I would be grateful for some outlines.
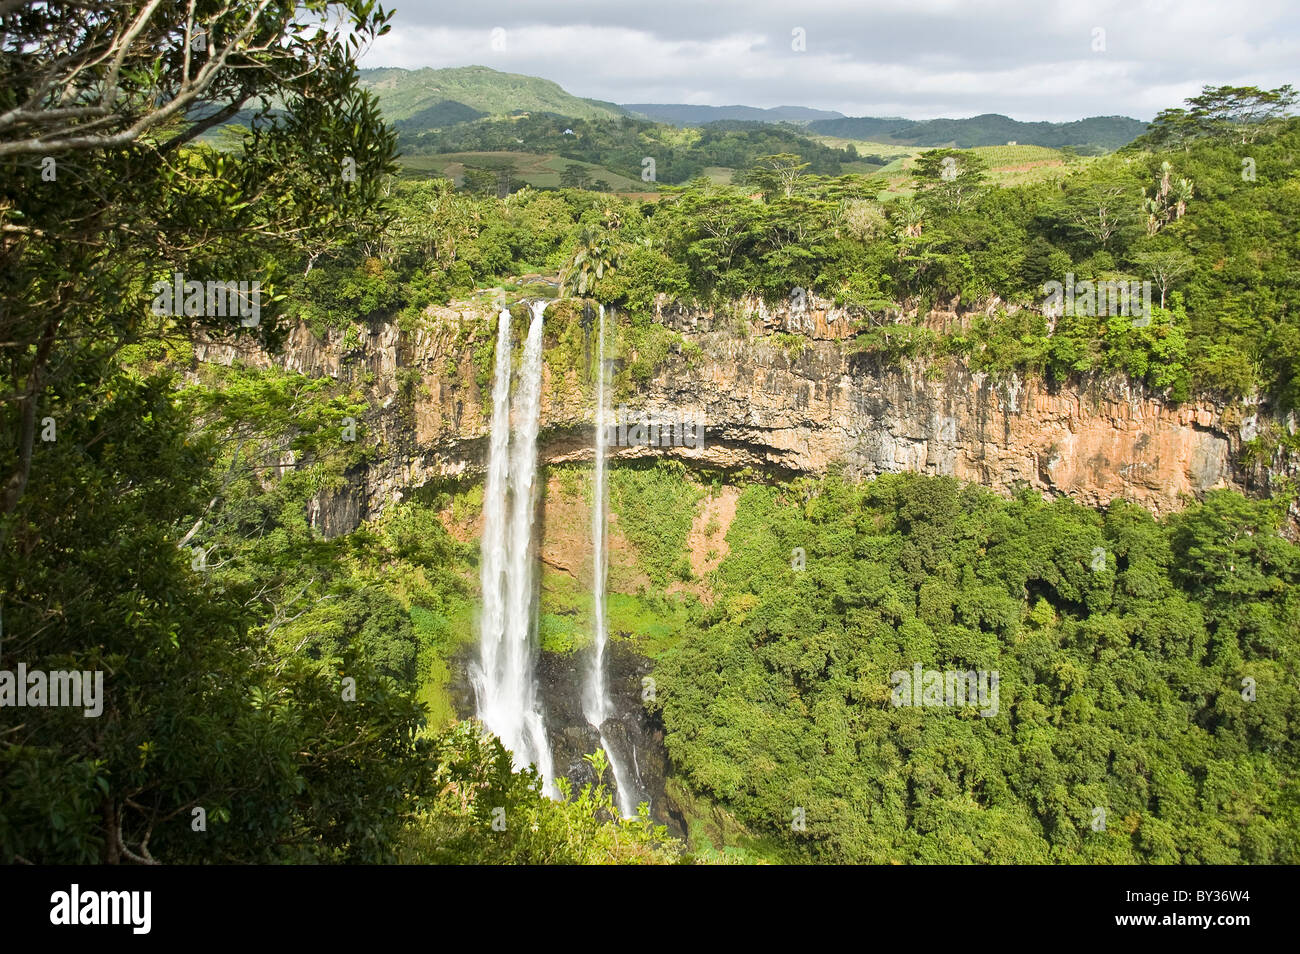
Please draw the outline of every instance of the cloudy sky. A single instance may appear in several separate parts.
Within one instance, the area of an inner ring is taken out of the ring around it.
[[[1069,120],[1091,115],[1122,114],[1145,120],[1210,84],[1275,86],[1300,83],[1300,4],[1293,0],[831,0],[471,0],[392,0],[393,30],[363,56],[362,66],[438,67],[478,65],[551,79],[578,95],[618,102],[813,106],[858,115],[928,118],[998,112],[1023,120]],[[802,31],[804,50],[796,50],[796,31]]]

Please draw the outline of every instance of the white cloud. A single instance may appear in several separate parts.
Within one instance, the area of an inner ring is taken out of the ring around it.
[[[627,4],[596,0],[480,0],[472,4],[410,2],[397,7],[392,31],[363,56],[362,66],[444,67],[475,64],[552,79],[574,94],[614,101],[770,106],[793,104],[835,109],[850,115],[964,116],[997,111],[1025,120],[1067,120],[1087,115],[1120,114],[1146,118],[1210,84],[1246,84],[1272,87],[1295,81],[1295,63],[1300,62],[1300,20],[1294,0],[1251,0],[1248,4],[1198,0],[911,0],[907,3],[842,0],[759,0],[702,4],[697,0],[667,0]],[[806,30],[807,52],[792,51],[789,32],[797,26]],[[492,48],[492,29],[506,30],[505,50]],[[1105,29],[1105,51],[1093,51],[1093,29]]]

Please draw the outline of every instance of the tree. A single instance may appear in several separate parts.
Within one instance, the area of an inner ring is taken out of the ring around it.
[[[869,199],[848,199],[842,203],[840,211],[841,218],[849,233],[862,242],[870,241],[886,232],[889,227],[888,219],[879,204]]]
[[[474,220],[474,201],[452,188],[450,180],[437,179],[405,184],[396,196],[395,204],[399,212],[388,229],[380,234],[384,242],[383,257],[390,261],[431,262],[441,269],[449,269],[472,243],[477,230]]]
[[[0,314],[4,380],[0,442],[8,467],[0,485],[0,515],[12,513],[28,485],[38,408],[49,388],[60,383],[70,395],[72,368],[87,372],[86,355],[105,357],[163,324],[207,328],[217,334],[237,334],[240,323],[212,315],[169,315],[162,323],[149,317],[150,283],[183,272],[188,280],[264,279],[266,313],[252,333],[274,339],[274,268],[266,259],[275,248],[300,247],[357,219],[375,222],[383,217],[383,178],[394,170],[395,136],[382,124],[374,98],[356,88],[352,56],[360,44],[386,32],[388,15],[369,0],[315,0],[307,4],[234,0],[207,8],[200,23],[192,5],[114,0],[92,5],[58,1],[38,4],[0,3],[0,294],[7,305]],[[230,118],[255,97],[261,102],[237,155],[196,147],[196,136]],[[336,15],[339,25],[327,28],[315,22]]]
[[[1109,246],[1111,239],[1126,225],[1134,221],[1135,215],[1132,204],[1123,187],[1099,182],[1086,187],[1068,191],[1062,203],[1062,213],[1078,231],[1090,237],[1105,249]]]
[[[265,592],[230,570],[206,538],[223,490],[213,465],[215,445],[197,424],[169,372],[150,372],[177,340],[254,334],[266,346],[278,341],[276,279],[285,265],[326,246],[348,224],[367,227],[383,222],[396,142],[371,97],[357,88],[353,58],[359,45],[385,31],[388,15],[369,0],[179,4],[155,1],[21,3],[0,0],[0,370],[0,454],[5,462],[0,528],[0,588],[5,594],[4,662],[107,673],[103,717],[73,723],[59,708],[36,711],[0,741],[0,861],[386,860],[406,793],[422,790],[417,702],[385,688],[364,659],[345,656],[361,704],[341,710],[337,674],[290,654],[269,667],[256,628]],[[178,276],[195,282],[262,281],[262,311],[249,326],[207,301],[159,308],[154,283]],[[217,152],[197,139],[255,98],[262,104],[234,151]],[[37,420],[57,420],[57,439],[34,442]],[[206,811],[208,836],[191,837],[192,810]]]
[[[495,197],[504,198],[523,187],[525,183],[515,177],[512,168],[508,167],[496,170]]]
[[[1288,114],[1297,101],[1297,92],[1288,84],[1273,90],[1261,90],[1256,87],[1206,86],[1200,95],[1188,99],[1190,117],[1211,135],[1239,137],[1242,144],[1254,141],[1262,129]]]
[[[224,495],[213,461],[218,435],[195,430],[194,414],[168,374],[140,378],[122,369],[86,400],[84,413],[64,420],[58,440],[44,445],[33,466],[35,492],[25,495],[15,516],[23,518],[0,553],[0,586],[5,594],[5,671],[22,659],[33,668],[101,671],[103,712],[95,719],[63,708],[32,709],[0,739],[0,862],[37,862],[388,861],[409,798],[423,790],[428,748],[415,740],[422,709],[406,692],[393,691],[362,655],[345,648],[334,669],[286,652],[267,665],[268,642],[256,629],[268,581],[260,564],[250,575],[233,548],[218,548],[206,522],[182,549],[177,544],[210,499]],[[230,415],[244,426],[259,427],[261,412],[237,399]],[[242,493],[230,488],[243,519],[266,517]],[[355,682],[355,702],[344,701],[339,670]],[[207,828],[202,838],[194,835],[195,809],[202,809]],[[302,572],[304,547],[289,562]],[[255,488],[263,473],[250,459]]]
[[[969,203],[986,185],[986,163],[973,152],[951,149],[934,149],[922,153],[916,160],[912,173],[919,189],[932,207],[945,212],[959,212],[963,205]]]
[[[437,737],[431,755],[434,795],[422,801],[398,848],[401,861],[416,864],[606,864],[613,863],[664,864],[677,862],[684,846],[668,836],[665,827],[652,824],[643,808],[635,820],[621,821],[611,791],[602,783],[591,783],[574,793],[565,777],[557,780],[565,800],[556,801],[543,794],[535,769],[513,772],[510,753],[477,723],[463,722]],[[501,812],[509,820],[503,831],[490,828]],[[583,756],[589,763],[597,756]]]
[[[1180,515],[1173,524],[1172,547],[1179,560],[1179,574],[1191,587],[1213,593],[1217,601],[1227,604],[1266,599],[1281,593],[1284,585],[1300,580],[1300,560],[1295,546],[1288,543],[1278,532],[1283,511],[1278,502],[1249,500],[1227,491],[1211,491],[1202,503]]]
[[[304,4],[233,1],[183,8],[156,0],[105,0],[92,6],[69,0],[36,4],[9,0],[0,6],[3,35],[4,112],[0,112],[0,157],[121,148],[135,143],[151,131],[188,118],[184,131],[168,136],[160,150],[170,152],[235,115],[251,98],[276,90],[301,96],[321,86],[321,73],[350,70],[350,47],[387,32],[387,14],[357,0],[317,0]],[[331,10],[343,15],[338,25],[326,27]]]
[[[948,479],[891,474],[859,484],[829,478],[742,491],[728,537],[733,546],[712,581],[718,610],[692,624],[660,659],[656,677],[675,688],[657,698],[670,754],[690,788],[721,803],[751,832],[767,834],[785,860],[888,862],[966,860],[1125,862],[1290,859],[1300,846],[1292,825],[1297,745],[1287,727],[1300,705],[1288,662],[1296,644],[1294,593],[1300,550],[1277,532],[1284,505],[1216,490],[1182,514],[1159,522],[1136,506],[1116,502],[1105,515],[1063,500],[1047,503],[1028,487],[1010,501]],[[988,719],[938,698],[925,708],[891,699],[891,683],[917,665],[936,674],[999,671],[1000,711]],[[807,567],[791,570],[790,547],[807,547]],[[1243,675],[1259,682],[1259,697],[1242,700]],[[790,823],[793,805],[807,818],[806,830]],[[1098,830],[1098,806],[1110,822]],[[1261,829],[1261,818],[1287,820]]]
[[[321,639],[310,647],[317,659],[322,652],[331,658],[343,659],[354,642],[379,674],[393,679],[406,688],[414,685],[418,650],[409,615],[397,600],[377,588],[365,587],[329,604],[313,623]]]
[[[666,200],[673,228],[669,234],[674,242],[679,244],[684,259],[703,280],[714,285],[725,280],[738,256],[759,234],[763,219],[762,206],[735,189],[720,189],[703,180]]]
[[[622,243],[617,228],[585,229],[579,234],[576,248],[572,257],[561,272],[561,293],[585,295],[590,291],[594,293],[598,282],[609,272],[617,268],[621,262],[623,253]]]
[[[1187,203],[1194,194],[1194,182],[1187,178],[1172,179],[1173,171],[1172,165],[1166,160],[1161,162],[1159,180],[1149,196],[1143,188],[1143,207],[1147,214],[1147,235],[1154,235],[1168,223],[1182,218],[1186,211]]]
[[[800,156],[788,152],[756,157],[750,167],[742,173],[739,180],[742,185],[758,189],[767,199],[778,194],[788,198],[794,195],[798,188],[810,163],[802,161]]]
[[[497,173],[492,170],[469,166],[465,166],[462,177],[463,186],[466,192],[478,195],[495,195],[497,191]]]
[[[1143,269],[1160,290],[1160,307],[1165,308],[1167,291],[1179,278],[1193,269],[1196,261],[1189,255],[1174,249],[1140,252],[1133,256],[1134,262]]]
[[[560,183],[561,187],[581,189],[588,189],[591,184],[591,175],[587,167],[577,163],[568,163],[560,175]]]
[[[1270,90],[1262,90],[1256,87],[1210,86],[1206,85],[1199,95],[1186,100],[1187,108],[1171,108],[1157,114],[1146,134],[1134,146],[1184,147],[1198,138],[1237,139],[1243,144],[1254,142],[1262,131],[1272,127],[1291,113],[1299,95],[1289,84]]]

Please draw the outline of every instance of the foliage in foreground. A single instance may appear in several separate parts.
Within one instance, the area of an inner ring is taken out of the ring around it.
[[[604,789],[585,790],[565,805],[540,795],[531,774],[515,775],[499,742],[465,726],[444,727],[448,707],[432,681],[459,643],[455,624],[467,606],[463,553],[430,510],[405,504],[351,533],[329,538],[311,516],[311,502],[336,487],[358,451],[341,437],[340,418],[359,411],[347,386],[294,374],[208,368],[185,390],[158,361],[158,349],[137,349],[100,392],[90,388],[80,398],[91,414],[66,418],[57,441],[42,446],[0,559],[6,651],[32,669],[104,670],[103,714],[94,719],[65,708],[4,709],[0,733],[0,861],[223,863],[526,862],[669,862],[678,849],[650,822],[619,823]],[[441,712],[436,723],[419,700],[432,687]],[[507,833],[492,830],[492,807],[507,810]]]
[[[462,722],[439,739],[435,746],[434,794],[406,831],[398,851],[399,860],[412,863],[527,864],[675,863],[682,847],[667,836],[665,827],[652,824],[643,808],[638,820],[620,820],[611,792],[602,784],[584,786],[576,795],[569,790],[567,779],[560,779],[564,800],[555,801],[543,794],[536,770],[512,771],[510,756],[496,737],[483,732],[477,723]],[[589,759],[603,777],[604,753],[599,750]]]

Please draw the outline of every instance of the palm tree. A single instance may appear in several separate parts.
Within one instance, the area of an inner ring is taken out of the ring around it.
[[[1179,178],[1176,182],[1171,182],[1173,168],[1167,160],[1161,164],[1161,176],[1159,184],[1152,196],[1147,196],[1146,189],[1143,189],[1143,208],[1148,213],[1147,234],[1154,235],[1165,225],[1171,221],[1177,221],[1185,214],[1187,203],[1194,195],[1194,181],[1187,178]]]
[[[599,231],[584,229],[579,235],[574,256],[561,272],[561,294],[569,294],[575,291],[580,295],[586,295],[589,289],[593,290],[597,281],[605,276],[605,272],[615,270],[622,261],[622,245],[615,230],[609,229]]]

